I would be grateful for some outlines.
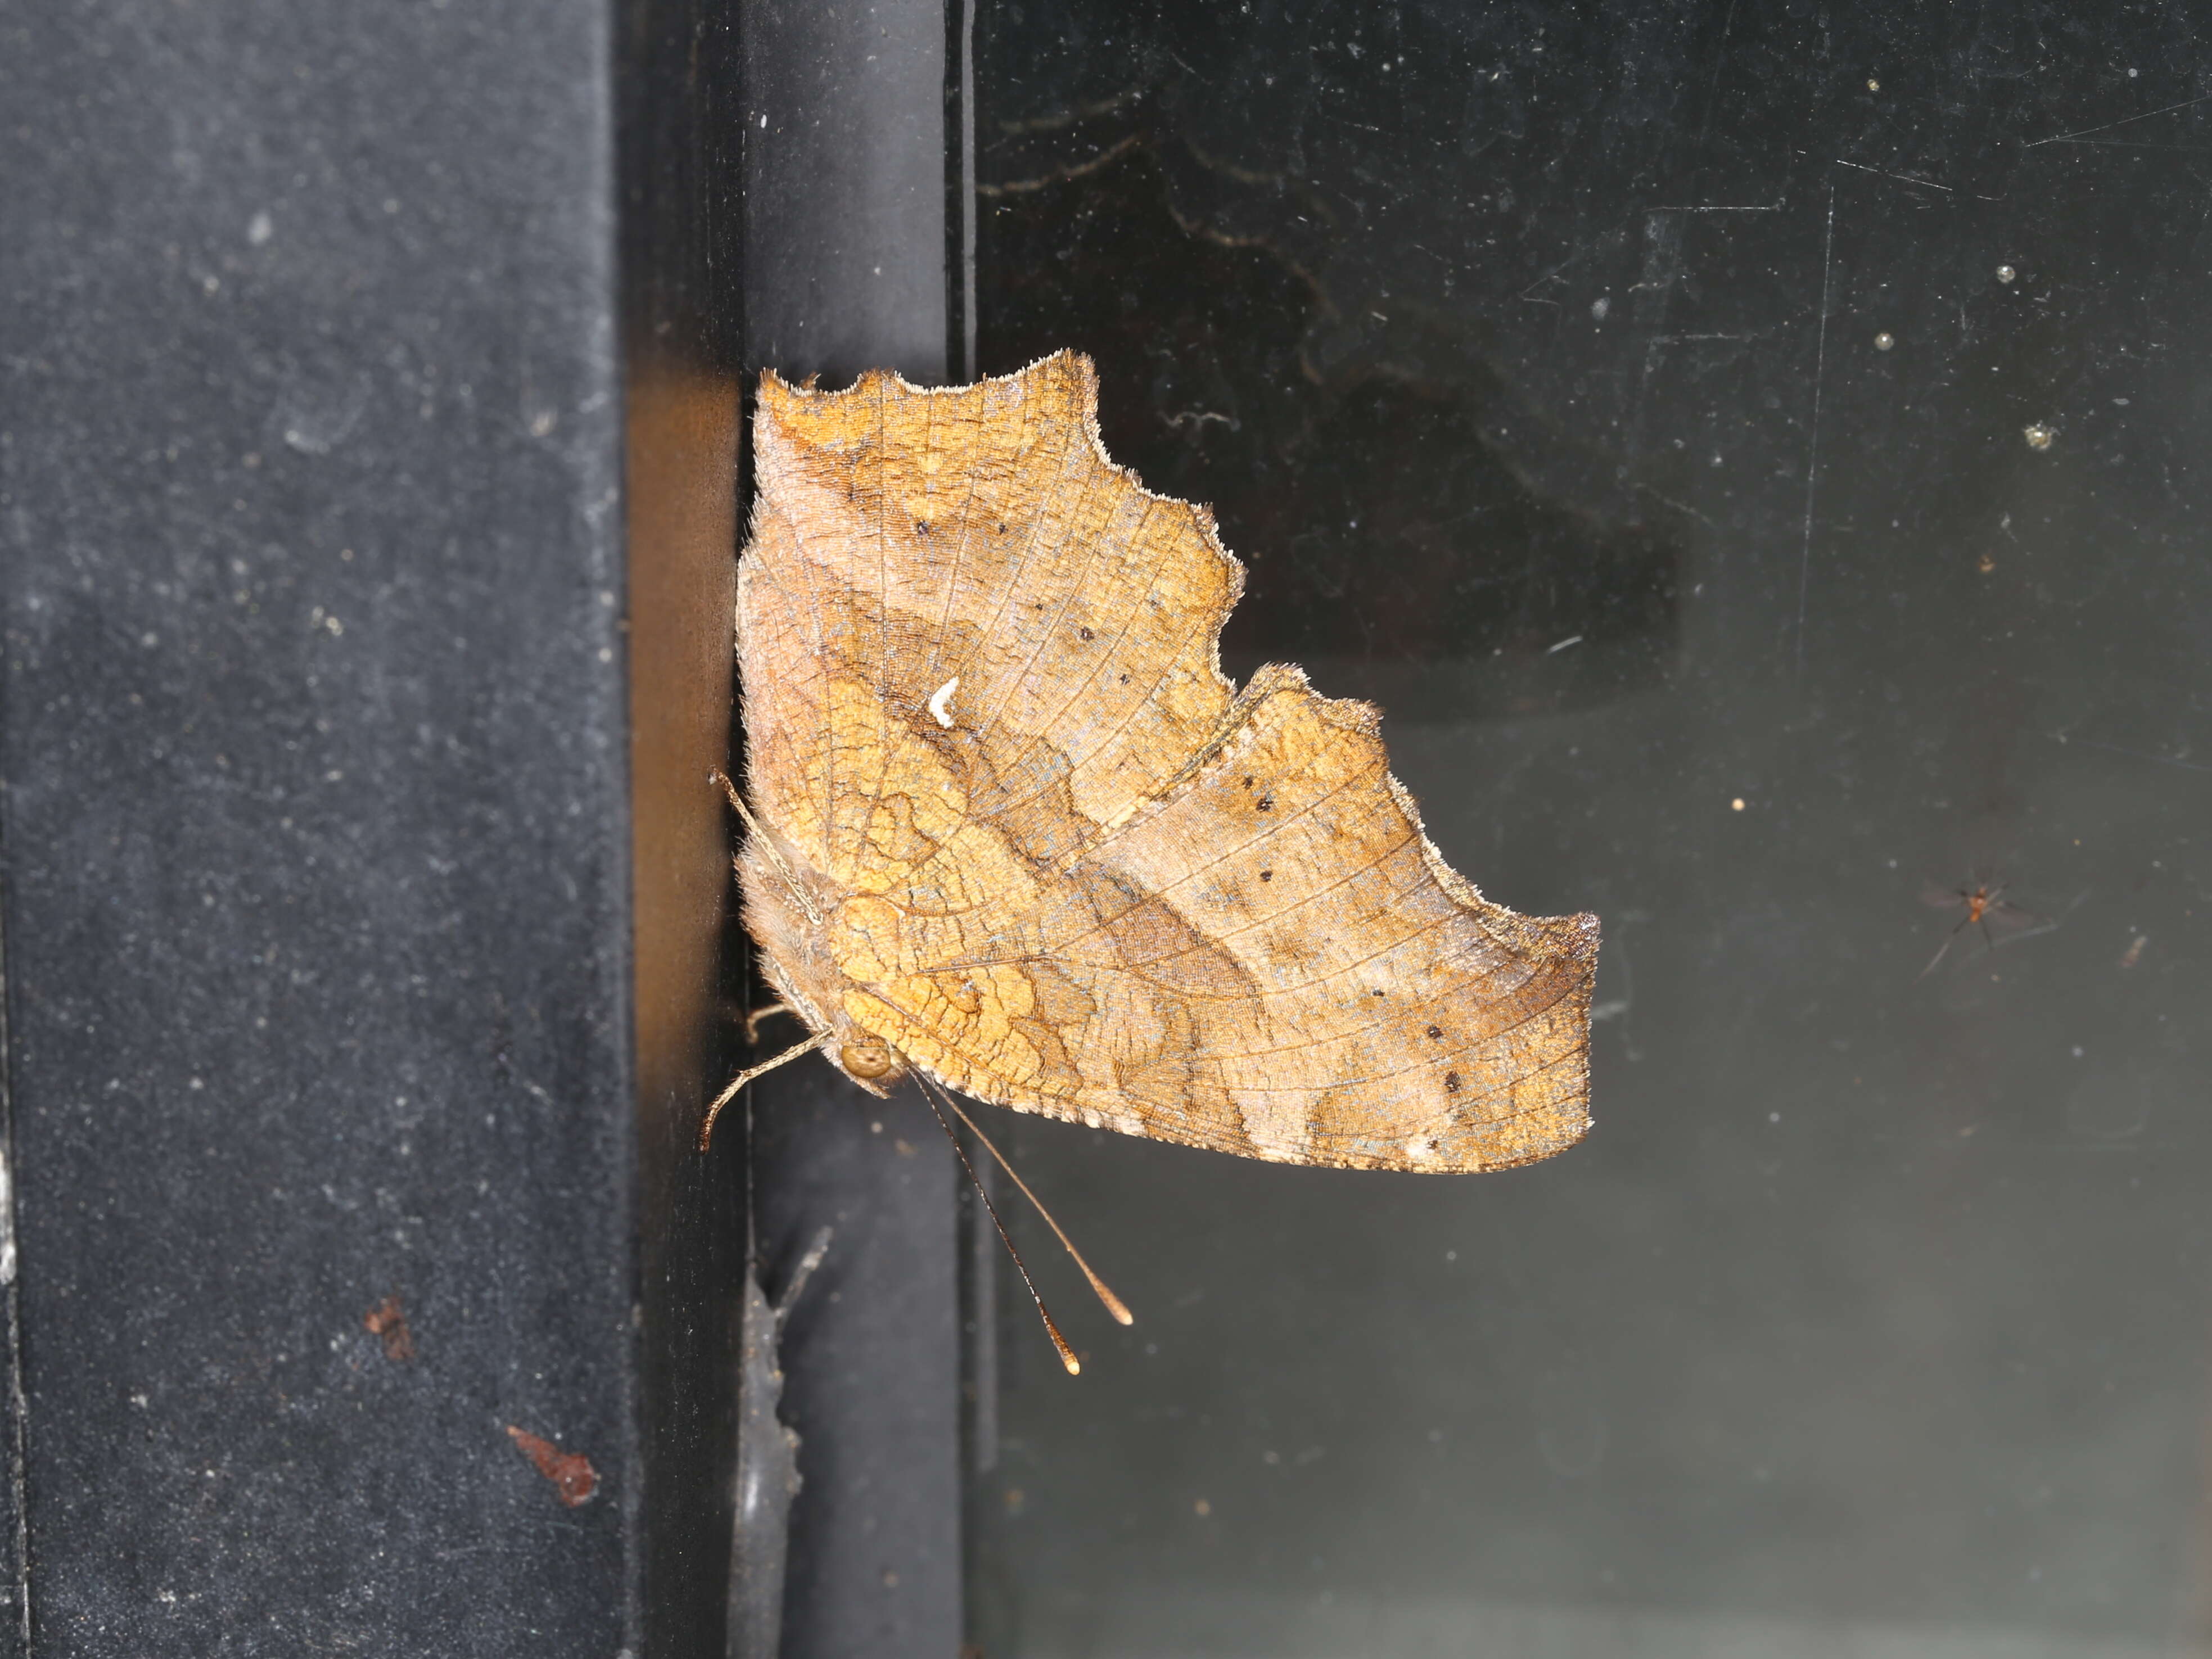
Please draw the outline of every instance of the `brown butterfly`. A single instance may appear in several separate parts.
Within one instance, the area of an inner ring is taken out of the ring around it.
[[[910,1072],[993,1103],[1146,1137],[1293,1164],[1433,1172],[1509,1169],[1559,1152],[1587,1130],[1589,1015],[1600,932],[1595,915],[1530,919],[1489,902],[1443,862],[1388,764],[1372,706],[1319,696],[1295,666],[1264,666],[1240,690],[1220,673],[1216,641],[1243,581],[1205,508],[1149,494],[1100,447],[1092,364],[1066,351],[1003,379],[927,392],[879,371],[836,393],[763,378],[754,428],[759,495],[738,575],[738,643],[748,758],[740,883],[766,976],[810,1037],[731,1085],[816,1048],[861,1087],[883,1095]]]

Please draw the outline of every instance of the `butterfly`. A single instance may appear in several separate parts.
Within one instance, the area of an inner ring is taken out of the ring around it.
[[[763,377],[754,427],[758,493],[738,573],[737,642],[748,769],[732,799],[748,831],[738,863],[745,920],[769,984],[809,1036],[730,1086],[815,1050],[863,1089],[883,1095],[911,1073],[988,1103],[1131,1134],[1289,1164],[1437,1172],[1510,1169],[1560,1152],[1588,1128],[1589,1009],[1600,936],[1595,915],[1530,918],[1490,902],[1445,863],[1388,763],[1373,707],[1318,696],[1297,667],[1270,664],[1238,688],[1218,668],[1218,637],[1244,576],[1204,507],[1151,494],[1102,448],[1092,363],[1065,351],[1000,379],[928,391],[879,371],[837,392]]]

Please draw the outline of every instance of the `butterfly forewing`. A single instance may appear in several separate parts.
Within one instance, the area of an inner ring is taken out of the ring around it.
[[[849,1020],[942,1079],[984,1099],[1139,1133],[1290,1162],[1468,1170],[1527,1162],[1571,1143],[1586,1127],[1588,1010],[1596,951],[1595,918],[1528,919],[1489,903],[1442,863],[1389,770],[1371,708],[1318,697],[1295,669],[1264,669],[1240,698],[1218,670],[1217,638],[1243,580],[1202,509],[1148,495],[1098,447],[1091,364],[1065,353],[999,381],[928,393],[879,374],[839,394],[764,383],[757,429],[762,497],[741,574],[739,626],[752,784],[760,816],[830,896],[819,939],[762,938],[766,947],[832,963],[815,1013]]]

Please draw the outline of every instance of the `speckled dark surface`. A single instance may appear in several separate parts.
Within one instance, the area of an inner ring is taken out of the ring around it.
[[[731,1045],[718,973],[730,832],[708,770],[726,762],[744,375],[763,365],[837,374],[882,362],[934,379],[945,354],[943,12],[933,7],[759,8],[740,55],[735,8],[700,0],[380,10],[241,3],[190,11],[129,1],[98,12],[12,15],[0,28],[0,165],[10,234],[0,252],[0,501],[8,1068],[18,1206],[27,1461],[0,1495],[27,1511],[39,1653],[722,1654],[746,1139],[696,1153],[697,1110]],[[826,1267],[791,1324],[784,1413],[805,1432],[787,1653],[950,1651],[958,1627],[954,1205],[946,1152],[820,1074],[763,1091],[763,1260],[771,1276],[823,1221],[837,1230]],[[14,1507],[0,1510],[0,1594],[21,1613]]]
[[[638,1621],[627,1534],[638,1498],[626,754],[609,23],[599,6],[256,4],[191,9],[143,3],[13,11],[1,27],[0,508],[6,945],[35,1628],[40,1655],[617,1653]],[[589,1457],[597,1488],[572,1509],[517,1448],[509,1425]],[[363,1328],[387,1297],[398,1298],[412,1348]]]

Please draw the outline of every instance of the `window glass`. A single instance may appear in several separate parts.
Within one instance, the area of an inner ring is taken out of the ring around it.
[[[1022,3],[976,10],[975,351],[988,373],[1072,345],[1098,361],[1104,444],[1158,492],[1212,503],[1249,582],[1223,644],[1229,672],[1300,660],[1324,693],[1378,702],[1394,763],[1454,866],[1520,911],[1602,915],[1591,1137],[1550,1163],[1494,1176],[1417,1177],[1279,1168],[993,1112],[983,1120],[1138,1316],[1126,1332],[1091,1307],[1041,1224],[1008,1213],[1087,1370],[1071,1381],[999,1274],[996,1421],[974,1457],[968,1621],[986,1655],[1796,1651],[2147,1654],[2212,1634],[2207,1018],[2212,999],[2212,568],[2204,543],[2207,321],[2199,46],[2145,14],[1876,16],[1740,7]]]

